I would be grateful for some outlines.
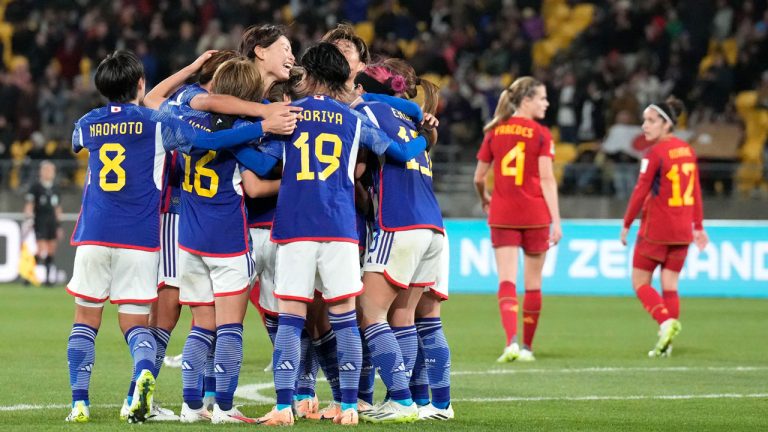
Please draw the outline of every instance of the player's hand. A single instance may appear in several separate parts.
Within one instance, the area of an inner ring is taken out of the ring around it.
[[[550,234],[549,242],[552,246],[557,245],[562,238],[562,230],[561,225],[560,223],[556,223],[552,225],[552,228]]]
[[[422,128],[429,130],[437,128],[439,125],[439,120],[433,115],[429,113],[424,113],[424,118],[422,122]]]
[[[694,242],[697,247],[699,251],[703,251],[706,247],[709,242],[708,236],[704,230],[694,230],[693,233]]]
[[[627,246],[627,238],[629,230],[630,229],[625,227],[621,229],[620,240],[622,244],[622,245]]]
[[[263,118],[267,118],[274,115],[286,115],[288,114],[302,111],[304,109],[301,107],[293,106],[289,105],[289,102],[275,102],[277,103],[263,104],[261,109],[261,113],[257,114],[259,116]]]
[[[208,50],[203,53],[192,63],[188,67],[195,72],[199,70],[202,66],[211,56],[217,52],[217,50]]]
[[[291,135],[296,127],[297,121],[297,115],[292,112],[287,112],[283,114],[273,115],[268,117],[262,121],[262,128],[265,133],[267,132],[279,135]]]
[[[491,199],[491,195],[486,192],[485,194],[484,192],[484,196],[481,203],[482,209],[485,214],[489,214],[489,211]]]

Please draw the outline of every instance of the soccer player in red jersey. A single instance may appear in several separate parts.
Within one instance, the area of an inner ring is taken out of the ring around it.
[[[558,242],[562,236],[556,184],[552,164],[554,145],[549,130],[535,120],[543,118],[549,105],[544,84],[531,77],[520,77],[502,92],[494,117],[483,129],[486,134],[477,157],[478,161],[474,179],[476,190],[489,217],[488,222],[491,228],[491,240],[494,247],[499,279],[498,301],[503,325],[507,338],[507,346],[497,362],[524,361],[535,360],[531,347],[541,308],[542,273],[547,249]],[[523,349],[517,343],[517,321],[518,303],[515,283],[517,279],[519,250],[522,246],[524,253]],[[490,196],[485,188],[486,176],[493,163],[495,186]]]
[[[649,105],[644,111],[642,129],[646,139],[654,143],[641,163],[639,178],[631,197],[625,214],[621,238],[622,243],[626,245],[629,228],[642,207],[641,223],[633,258],[632,286],[647,312],[660,324],[659,338],[653,350],[648,353],[650,357],[667,356],[671,351],[671,341],[681,330],[679,319],[678,278],[686,257],[689,245],[693,240],[701,251],[707,246],[708,239],[702,225],[703,211],[696,154],[688,144],[672,135],[678,116],[685,109],[679,100],[671,97],[665,103]],[[661,276],[662,296],[650,285],[655,267],[662,266]]]

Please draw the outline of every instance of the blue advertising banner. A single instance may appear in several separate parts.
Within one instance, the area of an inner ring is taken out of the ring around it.
[[[630,236],[630,244],[626,247],[619,242],[621,220],[570,220],[563,222],[563,238],[560,244],[549,251],[544,269],[543,293],[548,294],[587,295],[633,295],[631,280],[632,254],[638,223],[634,224]],[[768,223],[752,221],[705,221],[705,227],[711,242],[702,253],[692,244],[680,280],[679,289],[682,296],[739,297],[768,298]],[[450,244],[450,293],[496,293],[498,284],[494,252],[490,239],[490,232],[485,220],[445,220]],[[521,264],[517,284],[522,291],[522,264]],[[654,286],[659,287],[658,278]]]

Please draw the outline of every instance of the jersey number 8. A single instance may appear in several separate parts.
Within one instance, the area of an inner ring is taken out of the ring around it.
[[[125,153],[125,149],[120,143],[104,143],[99,150],[99,160],[104,164],[99,173],[99,184],[102,190],[109,192],[114,192],[119,191],[126,185],[126,173],[121,164],[126,158]],[[114,173],[116,177],[116,181],[110,181],[107,177],[110,172]],[[115,156],[110,158],[107,152],[116,152]]]

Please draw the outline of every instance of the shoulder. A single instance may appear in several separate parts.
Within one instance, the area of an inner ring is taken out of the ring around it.
[[[100,107],[92,110],[87,113],[75,122],[75,127],[78,128],[82,127],[88,124],[97,122],[103,119],[107,112],[107,107]]]

